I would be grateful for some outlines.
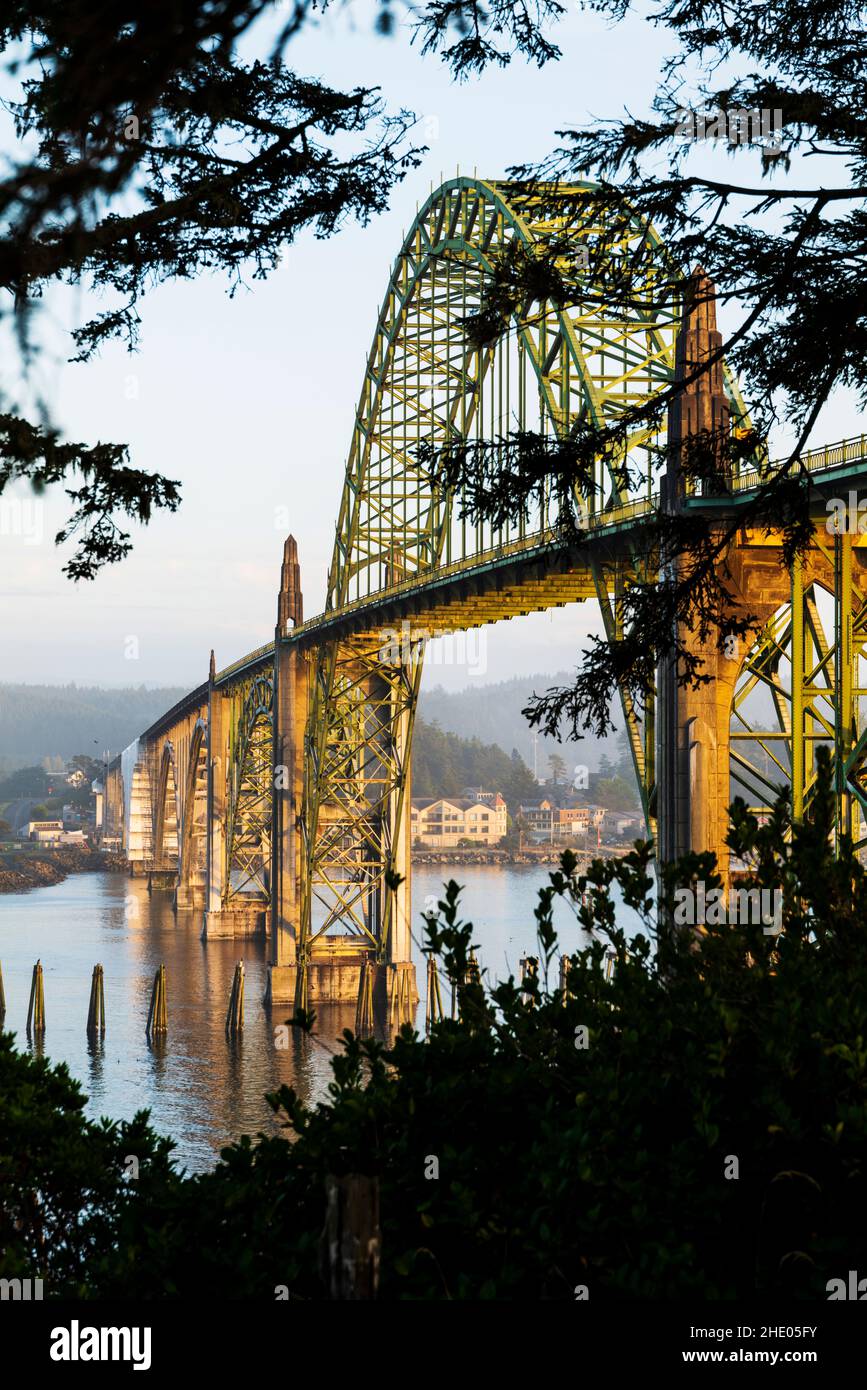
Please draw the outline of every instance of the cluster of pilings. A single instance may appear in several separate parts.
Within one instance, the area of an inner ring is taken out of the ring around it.
[[[166,971],[164,964],[160,964],[155,974],[146,1029],[146,1035],[149,1040],[158,1036],[165,1036],[168,1029]]]
[[[146,1027],[146,1037],[150,1040],[167,1036],[168,1030],[168,1009],[166,964],[160,964],[155,973]],[[101,1037],[106,1032],[106,1014],[103,964],[98,963],[93,968],[86,1026],[88,1037]],[[33,968],[26,1027],[28,1037],[44,1035],[46,1027],[44,976],[41,960],[37,960]],[[236,965],[233,977],[226,1020],[226,1034],[237,1037],[244,1029],[244,964],[239,961]],[[0,963],[0,1028],[5,1020],[6,1000],[2,968]]]
[[[46,1028],[44,973],[41,960],[37,960],[33,968],[26,1026],[27,1037],[44,1035]],[[105,1034],[106,1020],[103,965],[97,963],[93,968],[86,1027],[89,1036]],[[1,966],[0,968],[0,1027],[4,1024],[6,1009],[6,999]]]
[[[356,1010],[356,1033],[360,1036],[370,1036],[378,1027],[393,1030],[414,1021],[417,998],[415,988],[413,967],[408,963],[396,963],[378,962],[367,956],[361,965]]]
[[[359,1036],[372,1036],[378,1024],[393,1029],[414,1021],[415,1005],[410,970],[396,970],[389,989],[386,983],[388,967],[369,958],[362,963],[356,1009],[355,1030]],[[436,958],[429,954],[427,960],[425,1035],[429,1035],[433,1026],[447,1017],[454,1019],[461,1014],[459,983],[450,977],[450,1007],[447,1015],[443,999],[443,987]],[[168,1031],[168,1003],[166,966],[162,962],[155,972],[146,1027],[148,1041],[165,1038]],[[244,1031],[244,1004],[245,970],[243,961],[238,961],[234,969],[225,1024],[226,1037],[238,1038]],[[93,968],[86,1028],[89,1037],[103,1036],[106,1029],[106,1018],[103,965],[97,963]],[[46,1024],[43,967],[39,959],[33,969],[27,1020],[27,1035],[44,1035]],[[538,970],[538,960],[525,956],[520,963],[522,988],[528,1003]],[[470,952],[465,982],[481,984],[481,970],[475,954]],[[560,990],[567,993],[570,958],[563,956],[560,963]],[[2,970],[0,965],[0,1028],[5,1018],[6,1004]],[[299,971],[299,988],[295,1007],[305,1008],[306,1000]]]

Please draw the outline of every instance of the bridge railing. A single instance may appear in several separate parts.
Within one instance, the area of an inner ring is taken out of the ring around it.
[[[220,685],[233,675],[250,665],[256,663],[273,654],[274,650],[274,645],[273,641],[263,645],[235,661],[215,674],[215,684]]]
[[[525,554],[555,544],[563,535],[557,527],[546,527],[509,542],[505,542],[447,564],[417,571],[397,582],[350,601],[335,610],[327,611],[303,624],[298,633],[311,633],[340,617],[412,591],[417,588],[462,574],[466,575],[504,559]],[[659,504],[658,493],[590,515],[581,529],[589,533],[603,531],[641,518],[656,510]]]
[[[801,462],[808,471],[815,472],[861,462],[867,459],[867,436],[862,435],[801,453]],[[777,460],[769,465],[766,471],[755,470],[743,473],[734,480],[733,485],[735,491],[754,489],[781,468],[783,460]]]
[[[186,695],[149,726],[139,737],[143,740],[153,736],[185,714],[192,708],[202,703],[207,697],[208,684],[205,682]]]

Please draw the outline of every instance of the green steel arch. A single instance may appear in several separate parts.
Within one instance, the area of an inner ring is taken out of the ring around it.
[[[682,309],[682,285],[655,231],[636,218],[596,222],[588,184],[538,188],[459,177],[437,188],[419,211],[394,264],[366,365],[346,471],[326,600],[326,618],[437,570],[506,548],[511,553],[554,533],[549,498],[541,497],[537,514],[497,527],[467,524],[460,498],[443,495],[418,461],[419,444],[502,438],[515,429],[530,429],[566,441],[583,419],[610,424],[665,389],[673,379],[676,341]],[[338,921],[385,960],[397,910],[394,874],[406,860],[405,823],[412,728],[422,669],[423,643],[414,644],[410,660],[390,667],[371,633],[322,641],[313,654],[305,750],[299,943],[300,982],[315,941]],[[569,304],[529,300],[515,308],[508,331],[480,347],[469,340],[465,320],[481,307],[483,291],[496,266],[514,245],[555,247],[557,268],[571,276],[577,291]],[[581,501],[590,522],[631,503],[633,515],[656,509],[665,427],[651,436],[644,427],[628,437],[631,482],[626,490],[620,468],[600,462],[593,491]],[[590,265],[629,259],[633,292],[628,303],[613,303],[610,292],[581,273],[583,247]],[[640,785],[647,787],[645,759],[650,744],[629,707],[625,708]],[[617,621],[609,596],[610,577],[593,574],[608,631]],[[735,419],[747,416],[734,383],[725,375]]]
[[[228,749],[227,812],[222,907],[235,907],[255,901],[266,905],[270,900],[271,851],[273,814],[273,703],[274,689],[273,670],[253,674],[233,692],[234,717],[231,724]]]
[[[654,230],[635,218],[604,226],[593,220],[590,183],[535,187],[457,177],[438,188],[419,212],[395,262],[376,328],[357,409],[329,579],[326,612],[378,591],[401,575],[420,574],[444,560],[469,559],[485,547],[485,535],[454,535],[455,500],[438,494],[416,459],[419,442],[439,443],[531,424],[564,440],[587,415],[597,424],[614,423],[628,407],[646,401],[670,384],[682,304],[678,274]],[[585,291],[567,305],[528,302],[514,314],[510,333],[487,347],[475,348],[467,340],[464,321],[480,305],[483,288],[498,261],[516,242],[526,247],[557,245],[556,268],[570,275],[583,248],[611,263],[629,258],[637,294],[628,308],[611,304],[606,288],[595,290],[588,274]],[[591,515],[637,497],[653,507],[665,434],[637,430],[630,439],[630,452],[644,455],[638,485],[626,496],[619,473],[610,464],[588,501]],[[747,416],[735,382],[726,371],[726,383],[736,419]]]

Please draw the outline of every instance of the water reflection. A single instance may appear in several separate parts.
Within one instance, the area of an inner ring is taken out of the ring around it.
[[[18,1034],[18,1046],[66,1063],[89,1095],[88,1113],[130,1119],[137,1109],[149,1108],[154,1127],[175,1139],[180,1160],[190,1169],[208,1167],[225,1143],[243,1133],[278,1133],[280,1123],[264,1100],[265,1094],[290,1084],[307,1104],[324,1098],[331,1075],[330,1065],[343,1030],[355,1028],[354,1004],[321,1006],[317,1014],[316,1039],[280,1027],[292,1012],[288,1005],[265,1008],[266,945],[258,941],[201,941],[199,913],[173,913],[169,893],[148,894],[144,884],[121,875],[82,874],[29,894],[0,896],[0,948],[7,1007],[5,1027]],[[481,960],[490,977],[517,971],[520,956],[534,947],[533,905],[544,871],[484,868],[456,870],[466,884],[465,913],[476,921]],[[415,953],[422,999],[414,1021],[423,1030],[425,979],[421,914],[440,894],[449,869],[417,871],[414,881]],[[146,1040],[145,1031],[155,971],[162,962],[167,967],[168,1033]],[[24,1036],[33,967],[36,958],[43,960],[47,1027],[44,1035]],[[245,1029],[239,1037],[226,1036],[225,1021],[234,970],[240,955],[245,965]],[[106,1031],[103,1037],[86,1033],[93,965],[99,961],[104,966]],[[566,913],[561,922],[565,947],[574,950],[580,933]]]

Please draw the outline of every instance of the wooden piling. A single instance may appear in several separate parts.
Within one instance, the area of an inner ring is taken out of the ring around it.
[[[373,991],[374,968],[370,960],[366,957],[362,964],[359,985],[359,991],[356,1012],[355,1033],[360,1036],[370,1035],[374,1030],[374,1014]]]
[[[243,962],[239,961],[236,965],[234,971],[226,1020],[226,1032],[228,1036],[235,1036],[244,1030],[244,987],[245,975]]]
[[[467,964],[463,979],[463,985],[476,985],[481,986],[481,970],[475,952],[471,950],[468,957]],[[459,1018],[463,1017],[460,1003],[461,993],[458,989],[457,994],[457,1014]],[[454,1018],[454,1001],[452,1015]],[[453,1002],[455,993],[453,988]]]
[[[528,956],[520,959],[522,991],[525,1004],[530,1005],[533,1001],[533,996],[529,988],[533,982],[538,980],[538,958]]]
[[[2,964],[0,964],[0,1027],[2,1024],[6,1010],[6,1004],[2,970]]]
[[[381,1239],[380,1232],[378,1177],[350,1174],[343,1176],[328,1176],[326,1180],[326,1221],[320,1248],[321,1271],[331,1300],[374,1300],[378,1290]]]
[[[404,1023],[412,1023],[414,1016],[414,1009],[409,971],[397,966],[394,981],[394,986],[389,999],[388,1020],[391,1027],[399,1027]]]
[[[32,1031],[38,1033],[45,1032],[45,1015],[43,969],[38,959],[33,969],[33,973],[27,1019],[26,1030],[28,1034]]]
[[[565,1005],[569,992],[569,974],[572,964],[571,957],[565,955],[560,957],[559,989],[563,996],[563,1002]]]
[[[309,976],[307,959],[303,957],[298,960],[297,965],[294,1004],[296,1015],[301,1011],[308,1012],[309,1002]]]
[[[157,1034],[167,1034],[167,997],[165,964],[161,964],[158,968],[155,975],[149,1012],[146,1030],[147,1037]]]
[[[435,956],[431,953],[427,960],[427,978],[425,1032],[429,1034],[434,1023],[441,1021],[444,1017],[444,1011],[442,999],[441,985]]]
[[[105,1034],[105,1012],[103,966],[97,963],[93,968],[89,1007],[87,1022],[87,1035],[100,1034]]]

